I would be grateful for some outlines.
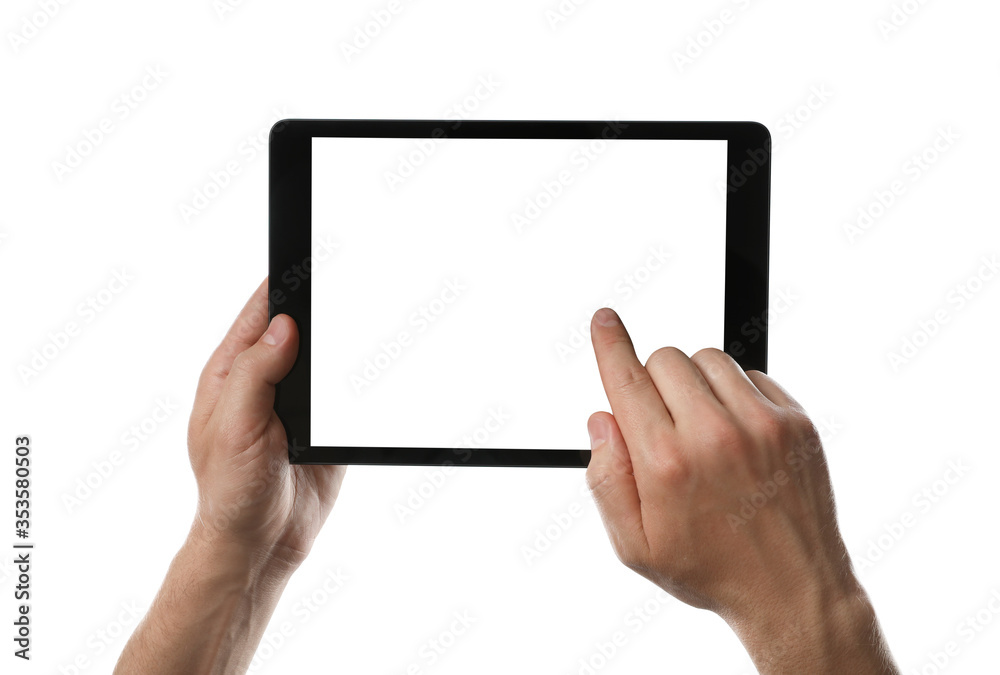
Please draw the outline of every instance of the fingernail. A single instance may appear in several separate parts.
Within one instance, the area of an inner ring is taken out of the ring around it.
[[[597,418],[588,425],[588,429],[590,436],[592,450],[607,442],[610,434],[609,426],[606,420],[602,418]]]
[[[288,334],[287,325],[284,320],[279,320],[276,315],[271,321],[269,326],[262,339],[263,342],[269,345],[276,345],[282,343],[286,338]]]
[[[610,326],[617,325],[621,323],[617,314],[609,308],[603,308],[597,311],[595,318],[598,324],[605,326]]]

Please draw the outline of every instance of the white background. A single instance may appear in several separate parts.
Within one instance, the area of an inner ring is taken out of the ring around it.
[[[312,262],[311,442],[315,445],[586,449],[578,426],[595,410],[607,406],[589,336],[589,319],[600,306],[613,305],[636,337],[640,358],[647,359],[654,341],[666,341],[690,353],[706,345],[723,347],[726,203],[715,184],[726,182],[727,142],[614,139],[465,139],[319,138],[313,139],[313,250],[335,245],[335,253]],[[418,162],[405,180],[395,178],[397,165]],[[475,428],[492,415],[497,419],[477,435]]]
[[[27,667],[3,653],[3,672],[55,672],[78,657],[89,658],[88,672],[108,672],[134,621],[121,605],[149,603],[194,514],[195,488],[186,456],[185,427],[200,368],[266,270],[266,154],[247,143],[279,117],[438,117],[456,112],[480,119],[690,119],[762,121],[774,132],[771,286],[789,299],[772,321],[770,370],[824,426],[843,533],[857,564],[878,557],[860,573],[905,672],[936,672],[928,654],[957,643],[947,673],[982,673],[996,667],[1000,619],[988,607],[1000,584],[1000,547],[996,541],[997,280],[989,280],[961,309],[947,297],[999,249],[995,203],[998,140],[996,2],[906,4],[916,11],[887,36],[879,28],[893,13],[892,1],[716,3],[586,2],[553,28],[544,13],[556,3],[515,1],[491,5],[441,0],[410,1],[350,63],[341,49],[384,3],[243,2],[220,18],[209,0],[156,5],[98,0],[66,4],[17,50],[10,40],[40,10],[34,1],[10,0],[3,9],[0,258],[5,294],[0,442],[11,457],[15,435],[31,433],[35,450],[34,661]],[[338,504],[311,557],[292,579],[273,625],[291,621],[295,633],[265,660],[263,672],[403,672],[413,662],[429,673],[505,672],[572,673],[618,630],[629,637],[600,673],[753,672],[739,644],[719,618],[667,600],[637,634],[632,632],[633,607],[655,596],[651,585],[616,562],[577,470],[465,470],[452,476],[402,525],[394,509],[428,478],[426,468],[351,468]],[[71,320],[83,329],[38,376],[25,383],[16,370]],[[477,621],[430,667],[417,651],[464,609]],[[78,168],[59,181],[52,166],[106,117],[112,129]],[[123,268],[134,278],[91,322],[76,309]],[[896,370],[887,357],[939,310],[948,321]],[[68,510],[63,501],[116,450],[126,458],[78,507]],[[896,180],[905,191],[853,241],[844,230]],[[187,222],[179,210],[229,164],[240,172]],[[296,603],[320,590],[327,571],[339,568],[350,578],[303,622]],[[571,508],[578,516],[530,567],[521,551]],[[154,412],[161,400],[177,408],[132,451],[123,436]],[[134,110],[114,102],[158,66],[166,75]],[[912,157],[933,146],[941,128],[959,135],[926,170],[913,171]],[[674,59],[726,9],[729,22],[701,35],[702,53],[681,68]],[[0,617],[13,619],[11,567],[0,570]],[[977,613],[993,621],[969,639],[961,631]],[[473,97],[479,80],[492,77],[499,85],[481,100]],[[99,633],[114,635],[101,651]],[[948,474],[951,461],[969,469]]]

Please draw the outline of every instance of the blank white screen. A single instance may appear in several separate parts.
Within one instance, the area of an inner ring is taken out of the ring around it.
[[[725,182],[727,141],[634,140],[314,138],[312,168],[312,238],[317,256],[312,269],[311,444],[315,446],[371,446],[587,449],[586,419],[594,410],[609,410],[590,343],[589,318],[602,305],[616,308],[630,331],[641,361],[660,346],[673,345],[690,354],[705,346],[723,346],[725,201],[715,186]]]

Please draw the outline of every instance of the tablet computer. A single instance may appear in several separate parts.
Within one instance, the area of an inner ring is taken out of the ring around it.
[[[770,137],[764,125],[748,122],[359,120],[284,119],[273,126],[269,141],[269,314],[288,313],[300,328],[300,352],[289,374],[276,387],[275,409],[286,430],[292,463],[511,466],[587,466],[590,457],[586,420],[593,411],[609,409],[590,342],[589,323],[595,310],[609,305],[622,316],[642,361],[660,346],[673,345],[690,354],[705,346],[722,348],[745,369],[766,370]]]

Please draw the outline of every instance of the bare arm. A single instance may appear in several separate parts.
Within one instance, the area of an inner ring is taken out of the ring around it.
[[[153,675],[161,673],[241,673],[246,671],[277,602],[294,567],[287,562],[254,555],[247,550],[210,541],[200,526],[194,526],[187,540],[173,560],[162,586],[148,612],[129,641],[115,669],[115,674],[138,673]]]

